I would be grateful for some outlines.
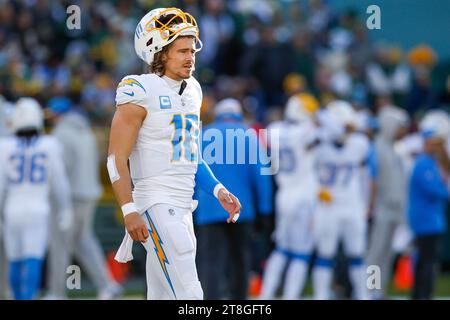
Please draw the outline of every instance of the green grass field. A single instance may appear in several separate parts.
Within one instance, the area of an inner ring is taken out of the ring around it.
[[[129,285],[125,285],[125,294],[119,299],[126,299],[141,300],[145,299],[145,281],[142,282],[138,280],[132,280]],[[435,299],[450,299],[450,273],[438,275],[436,280],[434,293]],[[96,293],[92,288],[88,288],[83,290],[73,290],[69,292],[69,299],[96,299]],[[394,284],[391,282],[388,292],[390,297],[394,299],[409,299],[410,295],[408,291],[401,291],[395,288]],[[311,299],[312,295],[312,285],[310,281],[307,282],[304,293],[304,299]],[[249,299],[255,299],[255,297],[249,297]]]
[[[435,284],[434,295],[436,299],[450,299],[450,272],[445,274],[440,274],[437,278]],[[410,292],[397,289],[392,281],[389,286],[388,292],[388,296],[394,298],[409,299],[410,295]],[[312,285],[309,280],[305,288],[304,294],[306,298],[311,297],[312,295]]]

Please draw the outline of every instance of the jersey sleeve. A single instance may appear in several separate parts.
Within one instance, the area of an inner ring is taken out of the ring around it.
[[[221,183],[217,180],[217,179],[208,165],[202,158],[199,159],[198,168],[195,177],[196,183],[203,191],[211,195],[214,195],[214,190],[216,186]]]
[[[116,106],[124,104],[129,103],[135,104],[143,107],[146,109],[148,108],[147,97],[147,93],[142,80],[139,76],[135,75],[131,75],[123,78],[120,82],[117,88],[116,95]]]

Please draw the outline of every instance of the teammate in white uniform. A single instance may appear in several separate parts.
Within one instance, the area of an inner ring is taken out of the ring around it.
[[[117,108],[111,127],[108,163],[108,170],[117,201],[122,208],[127,233],[116,257],[119,262],[132,259],[131,250],[132,240],[143,242],[147,252],[147,263],[146,267],[148,299],[203,299],[203,293],[197,274],[195,262],[196,240],[193,230],[192,213],[196,206],[192,198],[195,183],[208,192],[215,195],[230,216],[227,222],[235,222],[240,211],[240,202],[220,184],[203,161],[198,151],[197,142],[202,91],[197,81],[192,77],[197,49],[196,45],[201,44],[198,27],[193,17],[177,8],[159,8],[151,11],[143,17],[135,31],[135,48],[139,57],[150,65],[150,74],[126,76],[119,84],[116,98]],[[134,187],[132,192],[130,176]],[[129,159],[130,172],[127,165]]]
[[[283,299],[295,299],[299,297],[304,286],[313,247],[312,226],[312,219],[316,204],[316,198],[318,190],[318,184],[314,168],[315,162],[315,153],[314,149],[318,136],[318,129],[312,118],[319,107],[317,100],[311,95],[302,93],[292,96],[287,103],[285,113],[285,120],[276,122],[269,126],[269,133],[277,132],[280,140],[270,139],[276,143],[270,146],[273,154],[279,154],[279,163],[272,166],[279,168],[276,178],[278,189],[276,196],[276,224],[275,237],[276,247],[269,257],[264,275],[261,299],[273,299],[279,285],[286,263],[289,263],[284,284]]]
[[[314,221],[314,230],[317,253],[317,257],[313,274],[314,293],[315,299],[331,299],[331,286],[333,271],[333,262],[340,238],[343,240],[344,250],[350,261],[350,278],[353,288],[354,298],[364,300],[367,296],[363,256],[366,244],[366,218],[365,214],[367,206],[363,192],[362,180],[365,163],[367,159],[369,148],[369,141],[365,135],[352,132],[351,126],[354,126],[354,110],[346,101],[333,101],[327,107],[327,112],[343,126],[347,127],[346,133],[333,142],[323,143],[316,149],[317,167],[321,189],[319,193],[320,200]]]
[[[15,299],[33,299],[38,291],[41,277],[41,268],[47,245],[50,206],[49,202],[50,194],[54,194],[59,203],[60,215],[59,227],[66,229],[70,227],[72,216],[69,185],[62,160],[61,147],[55,139],[40,133],[43,127],[43,114],[41,108],[35,100],[30,98],[22,98],[17,103],[12,118],[12,125],[16,136],[2,139],[0,143],[0,198],[4,199],[4,224],[6,252],[9,263],[9,280]],[[3,205],[0,199],[0,208]]]

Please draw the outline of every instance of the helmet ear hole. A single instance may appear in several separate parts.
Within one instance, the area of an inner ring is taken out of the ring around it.
[[[150,46],[153,42],[153,37],[151,38],[147,41],[146,46]]]

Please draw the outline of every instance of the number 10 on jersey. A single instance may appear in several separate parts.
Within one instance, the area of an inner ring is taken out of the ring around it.
[[[174,133],[172,139],[172,162],[185,162],[183,161],[193,162],[197,161],[197,151],[196,140],[198,136],[198,116],[195,114],[188,114],[184,115],[180,114],[174,114],[172,120],[169,124],[174,125]]]

